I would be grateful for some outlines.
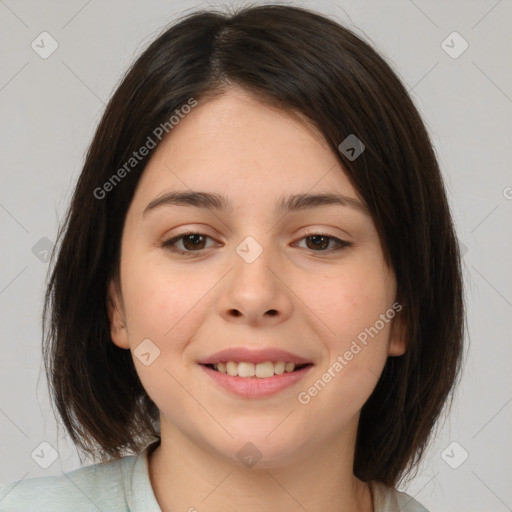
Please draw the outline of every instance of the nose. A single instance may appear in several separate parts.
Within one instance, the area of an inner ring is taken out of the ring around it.
[[[252,326],[261,325],[273,325],[284,321],[291,315],[293,307],[292,298],[293,294],[286,282],[285,262],[281,260],[276,252],[261,247],[262,251],[254,258],[254,253],[250,257],[246,257],[243,249],[254,250],[254,246],[246,245],[242,243],[233,254],[232,261],[233,265],[232,270],[227,277],[227,281],[218,302],[219,314],[226,320],[230,322],[245,323]]]

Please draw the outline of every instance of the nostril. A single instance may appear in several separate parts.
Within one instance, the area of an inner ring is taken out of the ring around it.
[[[234,315],[232,316],[238,317],[242,315],[241,312],[235,309],[234,309],[230,312]],[[275,316],[278,314],[277,310],[273,309],[267,312],[267,314],[271,316]]]

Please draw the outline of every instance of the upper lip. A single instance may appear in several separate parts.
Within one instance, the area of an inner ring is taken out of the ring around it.
[[[279,361],[292,362],[298,365],[311,363],[311,361],[290,352],[273,348],[268,348],[255,350],[244,347],[234,347],[219,351],[198,361],[199,364],[217,364],[220,362],[250,362],[255,364],[269,361],[274,362]]]

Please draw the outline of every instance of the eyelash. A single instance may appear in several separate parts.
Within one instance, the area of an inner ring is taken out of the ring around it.
[[[179,255],[190,256],[195,253],[200,253],[206,249],[200,249],[196,251],[186,251],[176,248],[173,244],[185,237],[191,235],[199,235],[214,240],[207,235],[197,232],[189,231],[162,242],[161,246],[170,251]],[[335,241],[338,245],[335,249],[321,250],[319,251],[311,250],[312,252],[321,253],[328,253],[337,252],[353,245],[354,244],[325,233],[314,232],[303,236],[300,240],[316,236],[324,237]]]

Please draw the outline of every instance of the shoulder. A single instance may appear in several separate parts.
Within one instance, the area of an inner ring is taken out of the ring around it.
[[[371,482],[371,485],[374,496],[375,512],[429,512],[422,504],[406,493],[399,491],[392,487],[388,487],[378,482]]]
[[[21,480],[0,486],[0,512],[18,512],[30,510],[34,512],[68,512],[72,510],[79,510],[83,512],[103,510],[108,510],[114,512],[123,512],[127,510],[124,489],[125,475],[129,473],[135,462],[137,456],[128,456],[115,460],[86,466],[60,475],[35,478]]]
[[[399,509],[402,512],[429,512],[424,506],[409,495],[405,492],[395,491],[396,492]]]

